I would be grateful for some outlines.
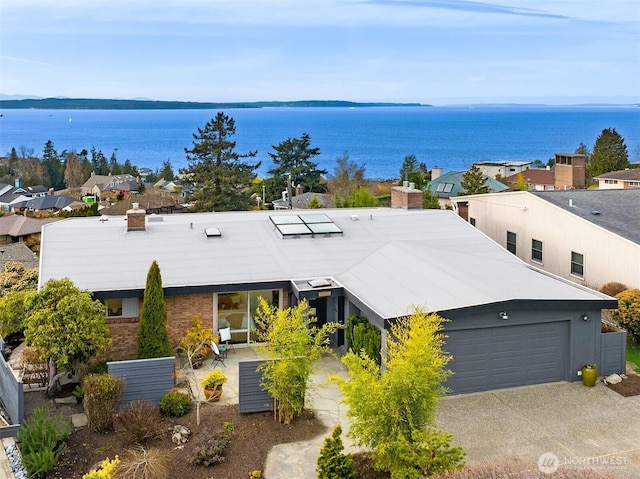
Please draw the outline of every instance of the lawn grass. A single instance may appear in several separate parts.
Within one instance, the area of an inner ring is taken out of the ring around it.
[[[630,342],[627,345],[626,360],[633,363],[635,371],[640,372],[640,345]]]

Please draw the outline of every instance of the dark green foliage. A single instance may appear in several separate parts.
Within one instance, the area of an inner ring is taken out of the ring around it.
[[[83,381],[84,397],[83,403],[89,426],[94,431],[103,433],[113,431],[114,421],[118,405],[124,395],[125,385],[122,379],[110,374],[102,374],[100,375],[89,375],[85,377]]]
[[[423,196],[422,205],[424,209],[440,209],[440,205],[439,203],[437,194],[431,192],[430,188],[426,188],[423,192]]]
[[[171,357],[172,353],[166,325],[167,323],[167,316],[162,285],[162,280],[158,264],[155,260],[151,266],[147,276],[142,309],[140,315],[140,322],[138,330],[138,359],[165,357]]]
[[[301,184],[304,192],[324,192],[325,188],[322,178],[327,174],[327,170],[318,169],[318,163],[311,161],[313,157],[320,155],[320,148],[310,148],[311,139],[309,133],[303,133],[301,138],[288,138],[276,146],[271,147],[276,151],[268,153],[273,161],[274,167],[267,172],[274,178],[270,184],[276,191],[269,191],[270,195],[279,196],[279,192],[286,188],[288,175],[290,175],[292,189]]]
[[[593,151],[589,159],[587,170],[590,178],[609,172],[623,170],[629,167],[628,153],[624,140],[618,132],[613,128],[608,128],[603,130],[597,139],[594,146]]]
[[[486,177],[476,165],[473,165],[468,171],[463,174],[461,185],[465,195],[480,194],[490,193],[490,188],[486,184]]]
[[[170,181],[174,179],[175,176],[173,170],[170,160],[167,160],[163,162],[162,169],[159,171],[158,176],[166,181]]]
[[[65,439],[70,435],[71,425],[60,416],[50,416],[46,408],[36,408],[32,416],[25,420],[18,434],[19,446],[24,464],[30,477],[39,478],[45,477],[46,473],[52,470],[60,457],[66,449]]]
[[[206,426],[195,440],[196,445],[188,460],[190,464],[212,466],[225,460],[226,451],[230,443],[230,438],[228,432],[222,431],[214,433]]]
[[[133,401],[123,408],[116,416],[116,422],[121,428],[125,430],[132,442],[139,444],[147,440],[157,437],[161,431],[159,424],[160,416],[160,412],[159,407],[147,400],[140,400],[138,401]]]
[[[376,364],[381,365],[381,332],[370,323],[366,317],[352,315],[348,318],[345,330],[345,334],[348,347],[356,354],[363,350],[367,356],[373,360]]]
[[[160,401],[160,411],[163,416],[180,417],[185,415],[191,410],[192,406],[191,400],[188,394],[177,391],[171,391],[163,396]]]
[[[415,188],[422,189],[427,184],[430,179],[430,174],[428,171],[425,163],[418,163],[417,159],[415,155],[409,155],[404,158],[399,174],[400,174],[400,179],[399,184],[402,185],[404,181],[412,182],[415,184]]]
[[[352,479],[355,477],[354,464],[354,460],[351,455],[343,453],[344,447],[341,437],[342,430],[339,424],[334,427],[331,437],[325,439],[324,445],[320,452],[317,464],[317,474],[318,479]]]
[[[99,204],[97,203],[88,204],[84,207],[79,209],[75,209],[70,211],[65,211],[63,210],[59,212],[58,216],[61,218],[78,217],[82,217],[99,216],[98,209]]]
[[[191,181],[195,183],[196,188],[190,199],[195,203],[194,211],[220,211],[249,210],[253,203],[251,199],[251,186],[256,176],[256,171],[260,163],[250,164],[240,160],[256,156],[257,151],[241,154],[235,152],[236,142],[231,140],[235,133],[235,123],[233,119],[219,111],[215,119],[210,120],[203,129],[198,128],[198,133],[193,135],[194,140],[192,149],[185,149],[189,166],[184,172]]]
[[[111,361],[111,359],[106,359],[104,360],[94,361],[89,364],[88,374],[108,374],[108,367],[107,363]]]
[[[56,190],[62,189],[65,187],[64,182],[64,168],[62,158],[66,155],[60,155],[56,150],[52,141],[48,139],[43,151],[43,157],[41,161],[45,176],[45,185]]]

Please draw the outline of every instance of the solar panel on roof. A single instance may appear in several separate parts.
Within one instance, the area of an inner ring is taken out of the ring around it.
[[[283,237],[288,236],[296,236],[322,234],[324,235],[341,234],[344,232],[325,214],[301,214],[299,215],[274,215],[269,217],[274,226]]]

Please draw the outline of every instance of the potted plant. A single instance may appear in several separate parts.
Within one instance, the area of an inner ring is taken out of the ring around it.
[[[594,387],[597,380],[598,374],[597,365],[594,363],[586,363],[582,368],[582,373],[583,385],[590,387]]]
[[[204,389],[205,397],[210,401],[218,401],[222,393],[222,385],[227,381],[227,377],[222,371],[218,370],[213,370],[201,381],[201,385],[202,385]]]

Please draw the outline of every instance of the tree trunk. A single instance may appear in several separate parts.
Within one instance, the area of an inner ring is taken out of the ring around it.
[[[49,361],[49,381],[48,385],[46,389],[46,393],[49,398],[53,397],[61,391],[61,385],[60,380],[67,372],[58,372],[54,361],[51,358]]]

